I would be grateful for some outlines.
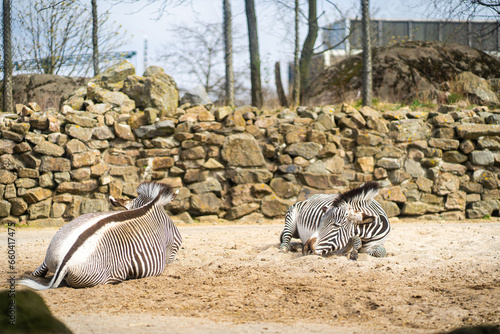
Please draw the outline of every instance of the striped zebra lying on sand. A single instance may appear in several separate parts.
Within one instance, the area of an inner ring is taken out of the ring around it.
[[[391,229],[388,217],[378,202],[372,198],[377,195],[379,187],[376,182],[369,182],[342,194],[328,194],[314,195],[304,201],[298,202],[290,207],[285,217],[285,226],[280,237],[281,249],[285,251],[291,250],[291,238],[300,238],[303,246],[309,241],[311,237],[321,229],[324,229],[321,241],[321,252],[316,249],[314,253],[324,255],[339,251],[336,239],[331,235],[335,235],[336,224],[344,224],[346,218],[358,212],[368,217],[374,217],[373,221],[360,218],[358,222],[354,224],[354,235],[361,243],[359,251],[375,257],[383,257],[387,254],[383,245]],[[340,240],[344,243],[349,240]],[[332,240],[328,241],[329,235]],[[324,248],[327,243],[329,247]],[[310,248],[307,252],[311,252]]]
[[[116,284],[128,279],[155,276],[161,274],[165,268],[165,264],[173,261],[182,241],[179,231],[163,208],[178,195],[168,185],[152,182],[140,184],[137,190],[138,197],[129,203],[126,211],[90,213],[81,216],[63,226],[56,234],[49,245],[43,264],[31,274],[36,277],[45,277],[48,271],[55,273],[49,284],[45,285],[29,278],[23,279],[20,283],[38,290],[57,288],[64,278],[70,286],[75,288],[90,287],[100,284]]]

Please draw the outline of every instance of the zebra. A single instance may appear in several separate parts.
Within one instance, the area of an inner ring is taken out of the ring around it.
[[[375,203],[374,197],[378,194],[379,187],[376,182],[368,182],[359,187],[340,194],[331,204],[326,211],[321,220],[316,231],[311,236],[305,244],[303,248],[303,254],[314,254],[324,256],[332,254],[341,254],[353,249],[350,258],[356,260],[359,252],[365,252],[375,257],[382,257],[386,255],[386,249],[382,246],[390,231],[390,226],[389,221],[385,213],[378,203]]]
[[[291,238],[300,238],[303,245],[317,229],[323,215],[328,207],[338,196],[337,194],[316,194],[303,201],[298,202],[290,206],[285,216],[285,226],[280,236],[280,248],[284,251],[288,251],[292,249]]]
[[[374,182],[369,182],[359,187],[347,192],[343,194],[326,194],[314,195],[304,201],[298,202],[290,207],[285,217],[285,226],[280,236],[280,247],[283,251],[287,251],[291,249],[290,242],[291,238],[300,238],[303,246],[318,229],[327,211],[333,207],[340,197],[354,199],[353,204],[359,206],[363,201],[358,196],[367,193],[374,192],[373,197],[378,193],[378,184]],[[372,198],[366,198],[370,210],[366,210],[375,218],[372,222],[365,222],[360,225],[360,221],[354,224],[355,230],[355,234],[361,241],[361,247],[359,251],[375,257],[385,257],[386,251],[383,245],[391,229],[388,217],[378,202]],[[340,201],[336,203],[343,203],[346,201]]]
[[[20,283],[37,290],[43,290],[58,287],[64,278],[70,287],[76,288],[91,287],[101,284],[116,284],[128,279],[156,276],[163,272],[166,264],[173,261],[182,242],[182,238],[177,228],[164,210],[164,206],[174,199],[178,191],[174,192],[169,185],[152,182],[146,182],[139,185],[137,190],[138,196],[125,211],[91,213],[80,216],[62,227],[56,234],[49,245],[44,262],[31,275],[35,277],[45,277],[48,271],[55,272],[48,286],[29,278],[23,279]]]

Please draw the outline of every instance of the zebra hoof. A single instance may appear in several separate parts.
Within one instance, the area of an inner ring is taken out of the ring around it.
[[[284,246],[280,246],[280,252],[284,253],[288,253],[290,249],[288,247]]]
[[[358,252],[353,252],[355,251],[351,252],[349,259],[355,261],[357,261],[358,257]]]
[[[379,258],[385,257],[387,253],[385,248],[383,247],[378,247],[376,248],[370,252],[369,251],[369,255],[370,255],[374,257]]]

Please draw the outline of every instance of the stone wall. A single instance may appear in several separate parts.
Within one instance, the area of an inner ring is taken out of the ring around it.
[[[500,207],[499,173],[500,159],[500,111],[479,107],[463,110],[457,106],[443,105],[433,112],[416,111],[406,108],[395,110],[356,109],[350,106],[299,107],[295,110],[271,111],[245,106],[234,109],[185,103],[178,108],[179,98],[174,81],[159,68],[151,66],[141,78],[129,63],[121,63],[75,92],[63,105],[60,112],[40,109],[36,104],[16,106],[17,114],[5,114],[0,117],[0,224],[8,221],[35,226],[60,225],[84,213],[109,210],[108,195],[118,198],[135,196],[136,185],[145,180],[164,182],[180,190],[179,195],[167,208],[176,219],[187,222],[214,217],[257,222],[262,218],[283,217],[290,205],[313,194],[339,192],[371,180],[377,181],[382,186],[378,199],[390,217],[405,216],[438,219],[480,218],[497,214]]]

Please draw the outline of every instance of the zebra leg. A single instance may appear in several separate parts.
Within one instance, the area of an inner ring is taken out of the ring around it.
[[[358,250],[361,248],[362,244],[361,238],[358,236],[353,236],[350,241],[352,248],[352,250],[349,259],[352,260],[356,261],[358,258]]]
[[[45,277],[48,271],[48,267],[46,265],[44,261],[31,275],[37,277]]]
[[[298,237],[296,229],[295,214],[295,208],[292,206],[288,211],[285,217],[285,226],[283,230],[280,235],[280,251],[287,252],[291,250],[291,246],[290,244],[292,237]]]

